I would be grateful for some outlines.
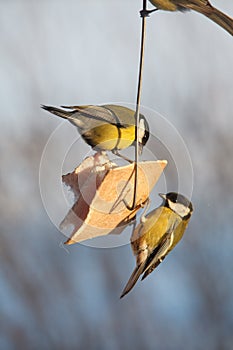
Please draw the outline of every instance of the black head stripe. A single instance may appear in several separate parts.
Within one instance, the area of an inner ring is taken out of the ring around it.
[[[184,196],[175,192],[169,192],[171,193],[167,193],[166,196],[167,201],[169,200],[173,202],[174,203],[178,203],[182,204],[190,209],[191,213],[193,211],[193,207],[191,202]]]

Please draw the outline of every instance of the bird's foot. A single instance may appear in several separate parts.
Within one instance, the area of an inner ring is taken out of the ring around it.
[[[156,7],[155,9],[151,10],[144,9],[140,11],[140,16],[143,17],[149,17],[151,13],[152,13],[158,10]]]

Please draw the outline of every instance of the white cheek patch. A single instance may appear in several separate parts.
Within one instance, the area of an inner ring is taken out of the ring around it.
[[[141,118],[139,122],[139,142],[142,143],[142,140],[145,134],[145,123],[144,119]]]
[[[186,216],[190,213],[190,209],[182,204],[179,203],[175,203],[169,200],[169,207],[176,213],[181,217],[185,217]]]

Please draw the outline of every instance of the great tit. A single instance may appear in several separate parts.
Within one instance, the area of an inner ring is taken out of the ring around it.
[[[136,267],[122,293],[121,298],[129,292],[136,283],[140,275],[143,273],[142,280],[148,276],[164,259],[167,254],[173,249],[183,236],[193,211],[193,207],[191,202],[187,198],[180,194],[173,192],[166,194],[159,194],[163,199],[162,205],[149,213],[136,228],[133,233],[131,239],[131,245],[133,252],[136,257]]]
[[[62,106],[62,109],[54,107],[42,105],[41,107],[47,111],[60,117],[66,119],[79,129],[78,130],[83,139],[93,148],[98,151],[111,151],[116,154],[118,154],[118,150],[124,149],[134,144],[136,137],[136,130],[135,126],[136,122],[135,111],[120,105],[110,105],[94,106],[95,105],[74,106]],[[145,117],[141,113],[139,116],[139,153],[141,154],[143,146],[145,145],[149,137],[149,126]]]
[[[208,0],[150,0],[151,3],[158,9],[170,11],[177,11],[194,10],[206,16],[219,25],[233,36],[233,19],[212,6]]]

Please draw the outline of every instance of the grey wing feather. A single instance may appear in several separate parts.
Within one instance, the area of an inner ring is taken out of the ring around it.
[[[174,232],[180,222],[177,219],[172,226],[165,235],[165,236],[161,242],[147,259],[145,266],[144,273],[142,277],[142,280],[146,278],[164,259],[167,254],[172,246],[174,239]]]
[[[109,109],[104,106],[62,106],[63,109],[50,106],[41,105],[41,107],[46,110],[53,114],[65,119],[69,120],[74,126],[78,127],[80,134],[85,133],[94,128],[101,125],[108,123],[115,125],[118,123],[117,116]]]
[[[166,238],[159,247],[158,251],[157,252],[154,256],[152,260],[148,262],[147,263],[144,274],[143,273],[142,280],[144,279],[163,261],[169,250],[172,245],[174,237],[174,233],[173,232],[170,234],[168,234]]]
[[[62,106],[62,108],[69,109],[80,114],[83,117],[92,118],[90,119],[98,121],[101,123],[110,123],[115,125],[118,123],[118,119],[116,115],[113,112],[113,111],[108,108],[104,106],[97,106],[92,105],[88,106]]]

